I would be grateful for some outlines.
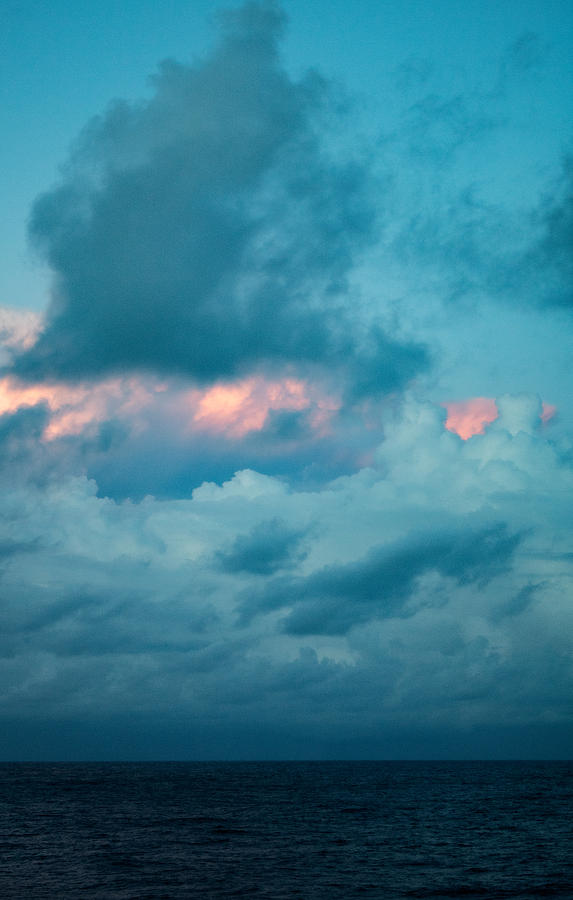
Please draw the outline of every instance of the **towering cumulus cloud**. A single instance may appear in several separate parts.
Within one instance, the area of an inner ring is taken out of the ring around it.
[[[74,148],[60,184],[36,201],[31,220],[31,235],[54,271],[53,298],[46,325],[36,345],[18,357],[14,370],[21,376],[36,379],[78,379],[134,370],[187,375],[202,384],[268,367],[323,366],[343,377],[353,395],[396,389],[426,364],[424,349],[391,340],[378,326],[362,329],[351,313],[346,280],[356,252],[372,237],[375,222],[368,196],[368,173],[355,161],[335,161],[325,131],[330,114],[327,85],[315,74],[293,82],[281,67],[276,48],[284,19],[273,3],[252,3],[222,17],[222,39],[211,56],[193,68],[167,60],[155,78],[155,96],[140,105],[118,102],[87,126]]]

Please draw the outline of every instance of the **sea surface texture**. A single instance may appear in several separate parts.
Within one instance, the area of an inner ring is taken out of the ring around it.
[[[573,898],[573,763],[384,762],[266,763],[195,763],[1,764],[0,769],[0,897],[5,898],[247,898],[420,898],[426,900],[441,898]]]

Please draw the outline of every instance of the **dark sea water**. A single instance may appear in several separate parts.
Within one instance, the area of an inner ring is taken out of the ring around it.
[[[5,898],[224,898],[433,898],[573,898],[573,763],[552,762],[430,762],[333,762],[287,763],[196,763],[0,764],[0,897]]]

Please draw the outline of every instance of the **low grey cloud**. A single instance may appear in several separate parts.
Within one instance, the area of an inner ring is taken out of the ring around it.
[[[301,542],[305,532],[291,529],[277,517],[271,520],[259,523],[247,534],[237,536],[229,549],[218,551],[215,556],[216,565],[223,571],[229,573],[243,573],[270,575],[281,569],[291,568],[300,563],[306,554]]]
[[[520,534],[510,534],[502,523],[479,530],[458,534],[431,534],[411,539],[397,546],[384,546],[373,548],[366,557],[355,562],[325,568],[306,577],[285,577],[271,581],[259,594],[252,594],[243,602],[241,620],[245,625],[255,615],[283,607],[294,607],[284,622],[285,632],[292,634],[345,634],[354,626],[375,618],[387,618],[413,615],[424,603],[423,595],[412,609],[407,603],[414,594],[416,579],[425,572],[434,571],[445,577],[453,578],[459,585],[475,581],[484,585],[506,568],[521,539]]]
[[[14,557],[24,553],[36,552],[39,548],[39,541],[22,542],[5,539],[0,542],[0,577],[1,575],[3,566],[7,563]]]
[[[525,586],[515,594],[503,602],[496,608],[492,612],[492,621],[499,621],[505,617],[510,617],[517,616],[524,612],[533,603],[540,592],[546,586],[542,583],[532,583]]]
[[[31,237],[54,271],[53,298],[46,325],[35,345],[15,358],[14,371],[25,378],[81,379],[134,370],[186,375],[203,384],[263,367],[325,366],[349,385],[350,394],[378,393],[400,388],[429,363],[423,346],[396,340],[379,329],[360,326],[349,301],[348,279],[358,252],[370,243],[376,231],[371,175],[360,157],[341,161],[329,147],[328,132],[336,115],[327,84],[313,72],[296,83],[280,65],[277,48],[284,18],[273,3],[250,3],[223,18],[223,37],[213,54],[195,67],[164,61],[155,80],[155,94],[147,103],[117,103],[87,126],[75,146],[58,185],[38,199],[31,214]]]

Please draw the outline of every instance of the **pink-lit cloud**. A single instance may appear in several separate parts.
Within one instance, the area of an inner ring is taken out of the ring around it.
[[[308,408],[310,425],[317,431],[322,431],[327,427],[329,418],[341,405],[333,398],[322,394],[305,381],[293,378],[281,380],[268,380],[260,375],[235,382],[219,384],[203,392],[193,391],[186,393],[193,412],[191,425],[195,428],[222,433],[234,438],[241,438],[249,432],[262,430],[271,411],[300,411]]]
[[[476,397],[461,401],[443,403],[448,413],[445,426],[448,430],[459,435],[463,440],[467,440],[472,436],[484,433],[486,427],[498,418],[499,412],[494,398]],[[557,407],[543,402],[540,416],[541,422],[545,425],[554,417],[557,411]]]
[[[179,383],[157,382],[151,379],[111,379],[92,385],[66,386],[58,384],[24,384],[9,376],[0,380],[0,415],[14,412],[23,407],[44,403],[50,411],[50,420],[44,432],[44,439],[51,440],[67,435],[76,435],[88,431],[109,418],[121,418],[139,430],[146,428],[147,415],[164,418],[176,424],[185,433],[196,431],[218,434],[230,440],[237,440],[263,428],[271,411],[309,411],[308,422],[318,437],[328,430],[329,421],[340,405],[338,401],[305,382],[294,378],[270,380],[259,375],[237,381],[219,384],[203,390],[183,388]]]
[[[159,421],[183,435],[194,432],[211,433],[230,441],[240,440],[250,433],[262,430],[271,412],[308,410],[306,420],[317,438],[328,433],[331,420],[341,403],[318,386],[294,377],[272,378],[257,375],[229,382],[221,382],[204,389],[191,388],[175,380],[160,382],[150,377],[110,378],[100,382],[71,385],[43,383],[30,384],[8,376],[0,379],[0,415],[14,412],[21,408],[44,403],[51,413],[42,438],[47,441],[88,432],[110,418],[118,418],[129,423],[131,428],[140,431]],[[34,312],[0,307],[0,345],[9,360],[12,350],[20,351],[33,344],[42,325],[42,315]]]
[[[446,429],[458,434],[464,441],[477,434],[484,434],[485,426],[495,420],[499,414],[494,398],[477,397],[466,400],[447,403],[443,404],[448,413],[445,425]]]
[[[540,417],[543,424],[545,425],[556,415],[557,409],[556,405],[548,404],[544,402],[542,405],[542,412]]]
[[[113,416],[129,418],[136,426],[138,413],[153,402],[155,395],[165,387],[159,384],[148,384],[134,378],[126,379],[111,379],[95,385],[68,386],[57,384],[38,384],[28,385],[10,377],[0,378],[0,415],[14,412],[23,407],[44,403],[50,411],[50,420],[44,432],[44,439],[50,440],[67,435],[77,435]]]

